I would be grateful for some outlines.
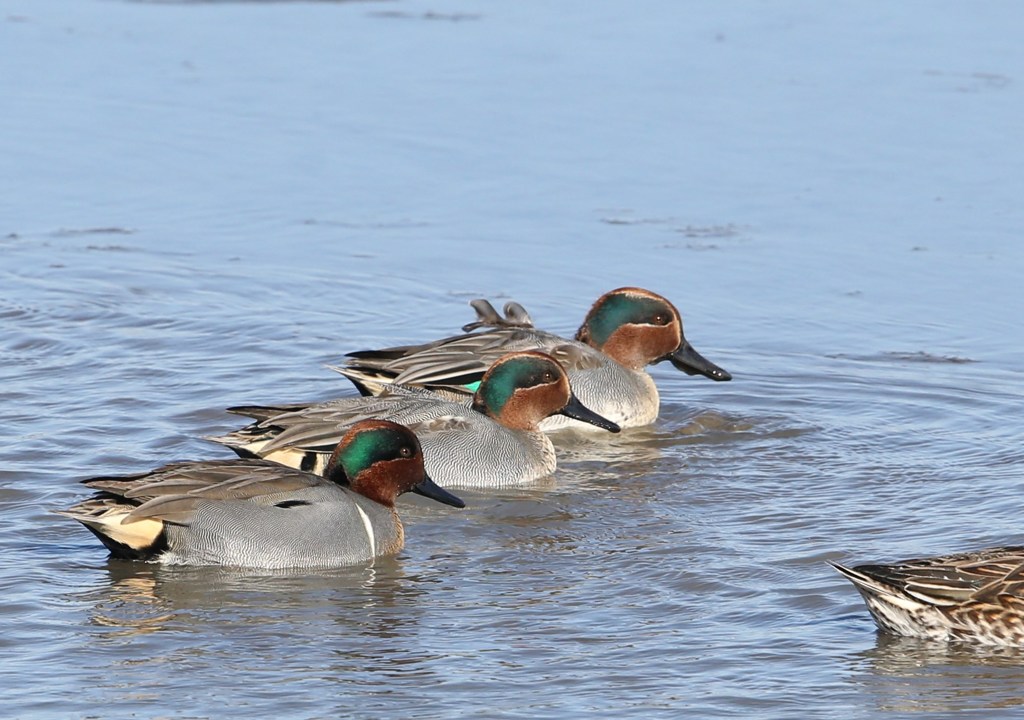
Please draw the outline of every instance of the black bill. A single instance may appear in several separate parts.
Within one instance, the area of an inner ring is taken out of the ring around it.
[[[703,357],[684,339],[678,349],[664,357],[670,361],[674,367],[690,375],[702,375],[716,381],[727,381],[732,379],[731,374]]]
[[[458,497],[444,489],[435,483],[429,476],[425,476],[423,480],[412,488],[413,492],[444,504],[459,508],[465,508],[465,502]]]
[[[568,403],[558,412],[561,414],[570,418],[591,424],[614,433],[620,432],[620,427],[615,423],[599,415],[582,404],[575,395],[572,395]]]

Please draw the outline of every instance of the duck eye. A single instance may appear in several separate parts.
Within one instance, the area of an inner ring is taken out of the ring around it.
[[[555,379],[555,374],[551,371],[545,371],[543,375],[543,381],[546,383],[554,382],[556,378]]]
[[[669,321],[668,316],[663,313],[659,313],[654,316],[653,320],[656,325],[667,325]]]
[[[407,446],[403,446],[400,450],[401,456],[407,458],[412,457],[413,451],[411,447]]]

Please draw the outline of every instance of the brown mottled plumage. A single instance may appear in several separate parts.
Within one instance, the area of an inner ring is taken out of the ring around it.
[[[1024,645],[1024,546],[991,548],[972,552],[929,558],[908,560],[889,565],[862,565],[850,568],[832,562],[835,568],[852,582],[861,594],[879,627],[895,634],[937,640],[955,640],[994,645]]]

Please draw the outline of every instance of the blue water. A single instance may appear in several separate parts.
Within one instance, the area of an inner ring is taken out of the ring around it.
[[[0,418],[0,501],[7,530],[0,537],[0,698],[9,717],[680,717],[1015,718],[1024,674],[1020,651],[932,645],[878,636],[856,592],[824,562],[883,560],[1020,542],[1022,347],[1020,280],[1024,266],[1021,7],[1009,2],[560,2],[123,2],[115,0],[9,0],[0,12]],[[161,567],[113,561],[82,527],[50,513],[81,499],[85,476],[145,470],[170,460],[228,456],[200,438],[238,426],[222,408],[246,402],[324,399],[353,391],[325,366],[352,350],[442,337],[471,319],[470,298],[518,299],[542,327],[571,335],[596,297],[621,284],[648,287],[678,304],[692,345],[735,376],[728,385],[654,368],[663,403],[658,424],[613,437],[561,438],[556,476],[524,490],[468,493],[464,512],[402,497],[407,549],[372,566],[311,574]]]

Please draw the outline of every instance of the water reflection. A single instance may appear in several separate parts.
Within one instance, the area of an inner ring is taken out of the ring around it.
[[[879,634],[877,645],[855,656],[859,667],[853,678],[876,698],[878,709],[893,712],[957,713],[966,710],[1011,708],[1024,704],[1024,648],[979,647],[958,643],[944,643]]]
[[[126,563],[111,561],[109,565],[111,581],[107,586],[90,590],[84,597],[95,598],[95,604],[89,615],[89,621],[94,625],[111,629],[105,637],[114,638],[148,634],[165,629],[175,616],[155,594],[156,581],[151,566],[142,566],[138,569],[129,569]]]
[[[109,641],[164,631],[221,632],[225,626],[275,626],[288,625],[324,610],[341,618],[359,632],[386,635],[396,632],[396,619],[379,620],[378,613],[400,608],[395,617],[415,617],[409,610],[420,593],[417,584],[406,577],[399,561],[380,558],[374,565],[316,571],[260,570],[218,567],[173,567],[109,559],[106,567],[109,582],[74,596],[77,601],[86,600],[92,604],[88,622],[110,630],[99,637]]]

